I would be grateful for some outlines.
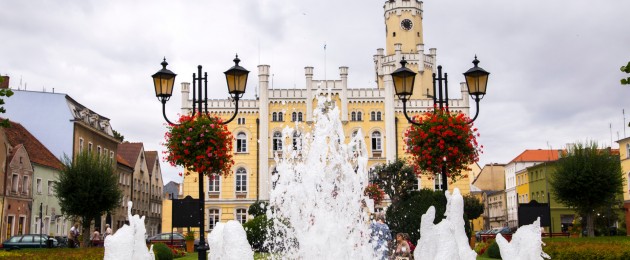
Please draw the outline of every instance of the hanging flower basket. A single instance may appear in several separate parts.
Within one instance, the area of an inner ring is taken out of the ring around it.
[[[374,184],[370,184],[365,188],[364,193],[364,195],[367,196],[374,201],[374,205],[378,205],[383,201],[384,197],[384,191],[377,186],[379,185]]]
[[[462,170],[468,170],[468,166],[478,161],[478,156],[484,146],[479,146],[476,139],[479,135],[476,128],[472,128],[472,124],[466,123],[471,120],[462,113],[454,114],[441,110],[434,112],[427,112],[421,116],[415,116],[415,121],[420,123],[420,126],[413,125],[405,134],[407,148],[407,152],[411,154],[416,171],[431,177],[441,173],[443,164],[446,164],[446,175],[454,182],[462,176]]]
[[[179,125],[168,125],[165,137],[166,140],[165,145],[167,149],[165,159],[173,166],[183,166],[188,170],[208,175],[214,173],[225,176],[230,174],[230,170],[234,163],[232,154],[233,140],[232,134],[228,131],[227,126],[221,124],[221,119],[201,114],[194,116],[184,115],[179,118]]]

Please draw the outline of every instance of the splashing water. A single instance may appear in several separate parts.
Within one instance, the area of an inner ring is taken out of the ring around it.
[[[240,223],[234,220],[231,220],[226,223],[221,222],[217,223],[212,232],[208,234],[208,243],[209,247],[208,260],[241,260],[254,259],[254,254],[248,242],[246,232]]]
[[[313,114],[314,120],[311,133],[301,135],[299,141],[294,145],[284,145],[281,157],[276,155],[277,173],[272,178],[275,187],[270,194],[270,206],[266,213],[273,226],[265,244],[271,250],[273,259],[371,259],[375,258],[373,249],[369,242],[370,236],[368,213],[363,192],[367,184],[367,150],[360,131],[348,144],[344,143],[345,138],[339,112],[330,98],[320,94],[317,99],[318,105]],[[284,139],[293,138],[293,129],[285,128],[283,132]]]
[[[544,245],[541,238],[540,216],[534,223],[522,226],[514,233],[510,243],[500,234],[497,234],[496,241],[500,249],[500,252],[503,259],[524,260],[543,259],[545,258],[550,259],[549,255],[542,251],[542,245]]]
[[[145,216],[133,215],[131,213],[131,209],[133,204],[130,200],[128,203],[128,215],[129,225],[125,225],[113,234],[105,238],[104,245],[105,251],[104,256],[104,260],[132,259],[137,260],[155,260],[155,257],[153,253],[153,244],[150,249],[147,249],[145,238],[146,230],[144,222]]]

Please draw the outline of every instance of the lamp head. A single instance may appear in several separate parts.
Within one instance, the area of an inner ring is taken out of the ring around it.
[[[164,103],[169,100],[172,95],[173,87],[176,74],[166,68],[168,64],[164,58],[163,62],[161,64],[163,68],[154,74],[152,75],[156,96],[162,103]]]
[[[249,71],[245,69],[239,65],[240,60],[236,54],[236,58],[232,61],[236,64],[228,70],[224,72],[227,82],[228,86],[228,90],[231,96],[237,99],[243,96],[244,92],[245,93],[248,75]]]

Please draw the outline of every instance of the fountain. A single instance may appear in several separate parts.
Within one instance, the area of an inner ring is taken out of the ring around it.
[[[209,249],[208,260],[240,260],[253,259],[254,254],[248,242],[246,232],[240,223],[234,220],[231,220],[226,223],[218,222],[212,232],[208,234],[208,241]]]
[[[156,260],[153,251],[153,244],[150,249],[148,249],[145,239],[146,230],[144,222],[145,216],[131,215],[131,209],[133,204],[130,200],[128,203],[128,215],[129,225],[125,225],[119,229],[112,235],[106,237],[104,243],[105,252],[104,256],[104,260],[132,259],[137,260]]]

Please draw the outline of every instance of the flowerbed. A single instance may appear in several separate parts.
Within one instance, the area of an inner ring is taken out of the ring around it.
[[[556,238],[542,239],[547,245],[543,247],[543,251],[550,255],[552,259],[570,259],[574,260],[585,259],[599,259],[603,260],[612,259],[630,259],[630,237],[596,237],[592,238]]]
[[[22,260],[26,259],[33,260],[56,260],[60,259],[69,260],[102,260],[104,256],[104,248],[81,248],[77,249],[67,248],[55,248],[49,249],[45,248],[41,249],[24,249],[8,251],[0,251],[0,259],[17,260]]]

